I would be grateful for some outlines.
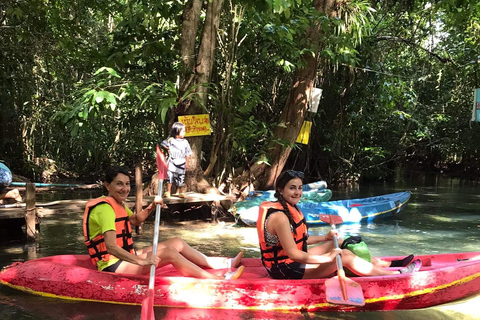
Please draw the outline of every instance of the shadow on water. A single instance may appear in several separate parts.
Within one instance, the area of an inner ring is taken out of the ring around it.
[[[407,190],[412,191],[412,197],[407,207],[400,215],[370,224],[356,225],[339,225],[340,236],[361,234],[374,256],[420,254],[477,251],[480,238],[478,204],[480,200],[479,183],[469,183],[451,179],[424,179],[417,177],[410,181],[400,181],[393,185],[382,184],[338,190],[334,190],[332,200],[373,196]],[[443,305],[419,310],[401,310],[382,312],[337,313],[263,312],[241,311],[155,308],[156,319],[340,319],[480,319],[476,311],[480,301],[480,295],[472,298]],[[0,315],[2,320],[12,320],[69,319],[73,320],[104,319],[140,319],[140,306],[129,306],[88,302],[76,302],[40,297],[20,292],[0,285]],[[48,216],[42,220],[40,239],[36,244],[27,245],[17,242],[0,242],[0,266],[55,254],[86,254],[81,223],[83,212],[70,212],[66,214]],[[233,226],[233,222],[222,222],[218,224],[190,221],[183,221],[164,225],[160,228],[160,241],[179,235],[194,247],[208,255],[234,256],[240,249],[245,250],[245,257],[260,257],[256,228],[238,228]],[[143,234],[134,238],[137,247],[150,245],[153,233],[153,224],[145,224]],[[311,235],[328,233],[329,227],[310,228]]]

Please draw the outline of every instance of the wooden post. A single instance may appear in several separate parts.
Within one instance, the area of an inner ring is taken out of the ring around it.
[[[216,223],[217,222],[218,208],[220,204],[220,202],[218,201],[213,201],[211,205],[211,221],[212,223]]]
[[[135,204],[136,210],[137,213],[141,212],[143,207],[143,192],[142,171],[142,163],[138,161],[135,167],[135,173],[136,195],[136,200]],[[142,231],[142,226],[136,226],[136,233],[141,235]]]
[[[27,183],[26,186],[26,224],[27,240],[32,241],[36,241],[36,210],[35,206],[36,202],[35,198],[36,196],[36,187],[35,183]]]
[[[29,243],[31,244],[27,244],[26,246],[28,254],[28,260],[33,260],[38,258],[37,251],[38,253],[37,249],[38,243]]]

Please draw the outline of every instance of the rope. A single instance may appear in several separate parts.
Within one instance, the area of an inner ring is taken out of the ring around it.
[[[37,209],[35,206],[34,208],[26,209],[25,212],[25,223],[27,230],[27,234],[28,236],[30,230],[30,234],[34,235],[34,238],[38,237],[37,236],[37,231],[35,227],[35,225],[38,223],[36,222],[40,223],[40,219],[37,213]],[[28,213],[33,211],[35,211],[35,223],[33,229],[29,226],[27,219]]]

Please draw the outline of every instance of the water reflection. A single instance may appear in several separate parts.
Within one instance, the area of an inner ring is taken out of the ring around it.
[[[399,215],[391,219],[377,221],[373,224],[354,224],[338,226],[341,236],[354,235],[362,235],[374,256],[440,253],[471,251],[477,251],[480,238],[479,229],[478,201],[480,200],[478,183],[463,183],[453,180],[443,180],[438,178],[424,181],[413,180],[408,183],[402,181],[393,186],[381,185],[334,190],[332,200],[374,196],[408,190],[412,191],[412,197],[406,209]],[[480,319],[475,311],[480,302],[480,295],[467,300],[421,310],[413,310],[380,312],[344,313],[295,313],[212,310],[155,309],[156,319],[297,319]],[[0,286],[0,312],[2,320],[27,319],[35,320],[44,319],[140,319],[140,307],[97,303],[75,302],[38,297]],[[53,215],[43,218],[39,242],[33,245],[26,245],[18,242],[0,243],[0,266],[44,256],[69,253],[78,254],[85,254],[81,224],[83,212],[69,212],[58,216]],[[217,225],[201,222],[179,222],[163,225],[160,230],[160,239],[164,240],[176,236],[180,236],[197,249],[208,255],[231,256],[244,248],[247,257],[259,257],[258,241],[255,228],[238,228],[227,222]],[[134,237],[138,246],[150,245],[153,233],[152,224],[145,224],[142,235]],[[311,235],[324,235],[330,228],[326,226],[310,228]]]
[[[452,319],[462,319],[466,320],[479,319],[477,307],[480,302],[480,295],[465,300],[431,308],[416,310],[400,310],[385,312],[335,313],[329,312],[322,313],[300,312],[261,312],[230,310],[214,310],[167,308],[155,308],[155,319],[174,319],[178,320],[207,319],[258,319],[293,320],[316,319],[340,319],[344,320],[357,319],[361,320],[382,319],[388,320],[393,319],[399,320],[428,319],[437,320]],[[21,294],[10,288],[0,287],[0,309],[3,320],[29,319],[74,320],[94,320],[101,319],[134,320],[140,319],[141,307],[89,302],[78,302],[36,297],[32,299],[29,295]]]

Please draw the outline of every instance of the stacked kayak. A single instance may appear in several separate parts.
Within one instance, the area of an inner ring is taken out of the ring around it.
[[[180,276],[173,267],[167,266],[157,270],[155,280],[154,306],[169,307],[174,311],[203,309],[205,314],[219,310],[286,311],[353,311],[411,309],[423,308],[453,301],[477,294],[480,287],[480,252],[439,254],[416,256],[424,264],[418,273],[354,278],[364,292],[365,306],[354,306],[331,304],[326,301],[325,279],[293,280],[277,280],[269,278],[260,260],[255,258],[246,258],[241,261],[246,270],[241,278],[236,280],[217,280],[199,279]],[[0,283],[13,288],[42,296],[75,300],[140,305],[146,297],[148,290],[148,275],[132,275],[101,272],[93,268],[88,255],[59,255],[32,260],[24,263],[16,263],[5,268],[0,274]],[[403,257],[384,257],[385,260],[399,259]],[[222,273],[226,270],[211,270],[212,273]]]
[[[254,191],[249,193],[244,201],[240,201],[234,204],[231,210],[232,213],[235,217],[237,224],[241,225],[244,224],[248,226],[255,226],[257,221],[259,206],[263,201],[275,201],[276,199],[274,196],[275,191],[271,190],[266,191]],[[327,185],[325,181],[319,181],[303,185],[303,195],[298,205],[301,210],[311,211],[310,208],[315,207],[317,203],[327,201],[331,198],[332,194],[331,190],[325,188]]]
[[[327,182],[325,181],[317,181],[308,184],[304,184],[302,187],[303,191],[312,191],[326,189],[327,187]]]
[[[337,215],[342,217],[344,223],[350,223],[371,222],[373,219],[390,217],[402,211],[405,207],[410,199],[411,195],[409,191],[365,198],[322,202],[317,204],[317,206],[310,206],[309,208],[301,209],[308,225],[317,225],[326,224],[319,219],[319,214],[324,214]]]
[[[298,206],[305,217],[307,225],[312,226],[326,224],[318,218],[322,214],[338,215],[342,217],[344,223],[353,223],[370,222],[375,219],[389,217],[399,213],[405,208],[411,196],[409,191],[365,198],[333,201],[327,201],[331,196],[331,191],[327,189],[323,190],[325,196],[324,200],[310,198],[310,201],[303,201],[303,197]],[[237,202],[235,205],[237,224],[240,221],[250,226],[255,226],[258,218],[258,211],[260,203],[264,201],[275,201],[272,191],[271,197],[267,198],[263,195],[261,195],[265,198],[248,200],[241,202]],[[306,191],[303,196],[309,198],[309,193],[316,191]],[[317,191],[319,197],[322,191]]]

